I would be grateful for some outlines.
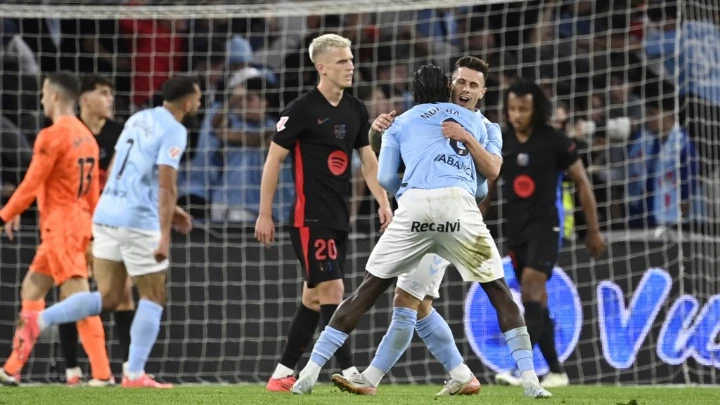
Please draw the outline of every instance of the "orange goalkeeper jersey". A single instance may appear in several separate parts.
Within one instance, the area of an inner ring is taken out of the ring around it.
[[[92,133],[79,119],[73,116],[63,116],[55,121],[53,125],[40,131],[34,144],[32,161],[24,179],[5,206],[0,211],[0,219],[7,221],[24,212],[37,197],[42,238],[68,236],[69,232],[76,236],[91,237],[92,215],[99,198],[99,149]]]

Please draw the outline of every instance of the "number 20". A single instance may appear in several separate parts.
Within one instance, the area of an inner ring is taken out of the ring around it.
[[[337,250],[335,242],[333,239],[325,240],[320,239],[316,240],[314,245],[316,249],[315,256],[317,260],[326,260],[329,258],[334,261],[337,257]]]

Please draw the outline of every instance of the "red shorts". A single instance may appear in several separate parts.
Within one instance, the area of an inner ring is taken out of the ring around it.
[[[88,278],[88,274],[87,263],[85,253],[89,243],[89,239],[81,238],[83,239],[48,240],[44,241],[39,245],[35,256],[30,266],[30,270],[53,278],[55,285],[59,286],[72,277],[77,277]]]

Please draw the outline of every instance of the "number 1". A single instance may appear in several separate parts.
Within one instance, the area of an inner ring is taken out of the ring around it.
[[[125,169],[131,150],[134,144],[134,139],[128,139],[127,141],[130,145],[128,149],[128,151],[125,157],[118,173],[116,177],[118,180],[121,177]]]

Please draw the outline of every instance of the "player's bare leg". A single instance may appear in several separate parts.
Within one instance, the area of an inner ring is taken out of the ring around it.
[[[355,329],[362,316],[374,305],[377,300],[393,283],[395,279],[382,279],[367,273],[363,282],[353,294],[342,302],[333,315],[328,326],[322,333],[315,345],[310,361],[301,372],[291,391],[296,394],[310,394],[316,382],[321,368],[346,340],[350,332]]]
[[[132,281],[137,286],[140,297],[140,301],[131,328],[131,343],[127,371],[123,377],[122,386],[126,388],[171,388],[173,384],[164,384],[156,382],[144,370],[146,363],[159,333],[161,317],[166,300],[166,270],[134,277]],[[120,296],[124,291],[120,289]]]
[[[522,302],[525,308],[525,319],[531,339],[533,345],[537,343],[550,368],[550,372],[544,377],[542,385],[546,387],[560,387],[569,385],[569,380],[560,363],[555,345],[554,326],[547,305],[547,294],[546,285],[548,278],[547,274],[543,272],[530,267],[525,267],[522,272],[521,289]]]
[[[497,314],[499,326],[504,335],[506,341],[515,360],[522,377],[522,385],[526,396],[537,398],[547,398],[553,395],[542,388],[535,373],[532,356],[532,347],[527,329],[522,315],[519,308],[513,299],[512,294],[503,277],[502,278],[486,283],[480,284],[487,295]]]

